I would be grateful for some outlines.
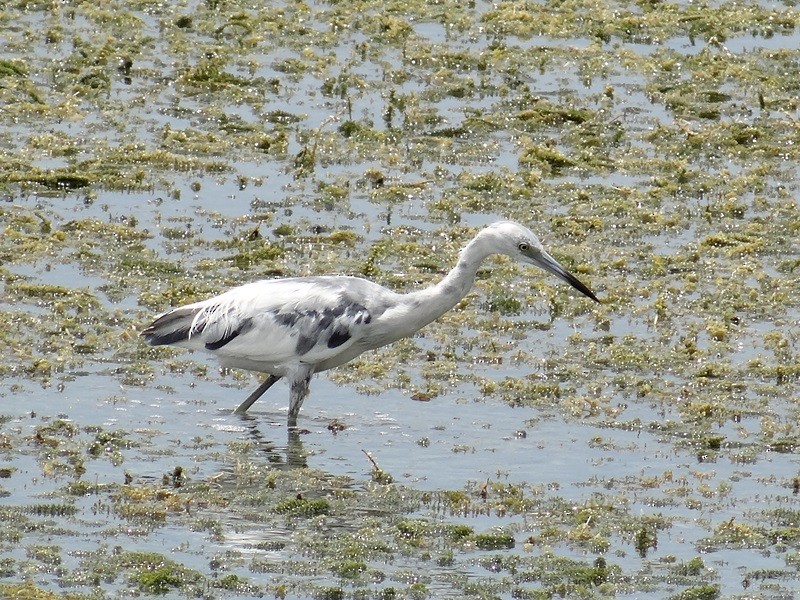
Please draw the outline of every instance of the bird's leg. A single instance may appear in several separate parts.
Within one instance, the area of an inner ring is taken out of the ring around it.
[[[288,414],[288,426],[295,427],[300,409],[309,391],[310,380],[313,373],[311,370],[299,373],[291,380],[290,389],[290,404]]]
[[[269,375],[237,408],[234,412],[237,414],[243,414],[276,382],[281,378],[274,375]]]

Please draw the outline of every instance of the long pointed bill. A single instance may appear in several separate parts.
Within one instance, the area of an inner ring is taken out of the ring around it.
[[[542,250],[538,255],[531,257],[532,263],[550,273],[555,275],[572,286],[586,296],[597,302],[600,302],[592,291],[546,252]]]

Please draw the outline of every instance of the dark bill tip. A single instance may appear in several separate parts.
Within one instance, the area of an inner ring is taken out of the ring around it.
[[[561,277],[576,289],[586,296],[598,303],[602,303],[601,302],[590,289],[573,275],[565,270],[566,275]]]
[[[534,263],[568,283],[574,288],[589,298],[599,303],[601,302],[589,288],[553,258],[545,252],[541,252],[540,256],[534,258]]]

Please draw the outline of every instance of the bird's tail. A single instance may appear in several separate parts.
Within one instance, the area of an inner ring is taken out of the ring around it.
[[[181,307],[168,312],[158,318],[140,333],[151,346],[175,344],[186,341],[199,329],[195,319],[202,308],[198,307]]]

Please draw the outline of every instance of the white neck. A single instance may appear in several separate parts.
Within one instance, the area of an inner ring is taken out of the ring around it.
[[[484,236],[478,235],[461,251],[457,263],[439,283],[428,288],[407,294],[403,297],[402,308],[403,315],[398,324],[397,339],[410,335],[436,319],[455,306],[471,289],[478,269],[484,260],[493,253]]]

